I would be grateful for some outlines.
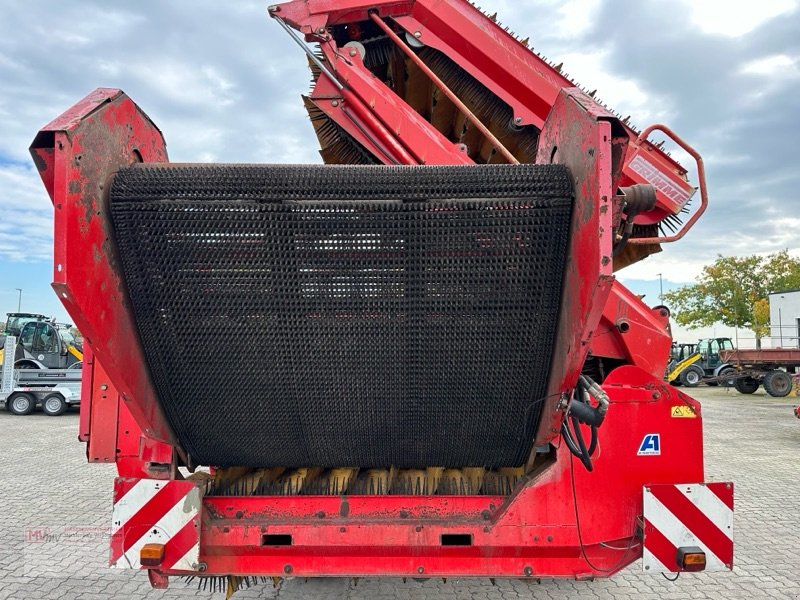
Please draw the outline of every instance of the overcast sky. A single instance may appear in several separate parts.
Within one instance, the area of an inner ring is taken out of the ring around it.
[[[267,3],[205,1],[73,2],[0,0],[0,305],[0,314],[17,308],[18,288],[23,288],[23,309],[67,317],[49,288],[51,278],[52,208],[26,151],[37,129],[96,87],[121,87],[139,104],[163,130],[172,161],[279,162],[319,162],[317,144],[299,96],[308,90],[309,78],[304,55],[266,14]],[[659,272],[666,290],[691,280],[717,255],[765,253],[786,248],[799,255],[800,203],[797,145],[800,135],[800,0],[725,1],[721,0],[543,0],[523,2],[481,0],[481,5],[555,62],[564,62],[564,71],[640,126],[663,121],[693,143],[706,159],[712,207],[684,240],[618,275],[653,304],[657,304]]]

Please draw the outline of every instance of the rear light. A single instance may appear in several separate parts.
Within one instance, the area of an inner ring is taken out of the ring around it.
[[[148,543],[143,546],[140,551],[140,564],[145,567],[159,566],[163,560],[164,556],[164,544],[152,543]]]
[[[678,549],[677,559],[677,563],[681,571],[693,572],[702,571],[706,568],[706,556],[704,552],[701,548],[694,546],[689,547],[682,547]]]

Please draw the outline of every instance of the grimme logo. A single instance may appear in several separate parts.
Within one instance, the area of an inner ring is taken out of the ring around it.
[[[660,455],[660,434],[656,433],[646,434],[641,443],[637,455],[641,456],[652,455]]]

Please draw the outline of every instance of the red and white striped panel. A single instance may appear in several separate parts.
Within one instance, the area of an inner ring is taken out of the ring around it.
[[[126,478],[117,478],[115,482],[110,557],[110,565],[117,568],[140,569],[140,550],[146,543],[160,543],[165,545],[164,558],[160,567],[164,569],[195,571],[199,560],[200,510],[201,506],[200,490],[193,482]]]
[[[677,555],[679,547],[694,546],[701,548],[706,554],[706,571],[717,571],[733,569],[733,512],[734,508],[733,483],[717,483],[668,485],[652,485],[644,488],[644,532],[643,569],[649,571],[678,572]]]

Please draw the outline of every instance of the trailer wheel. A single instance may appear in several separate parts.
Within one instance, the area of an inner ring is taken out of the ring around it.
[[[705,374],[701,368],[694,365],[691,365],[682,371],[679,378],[681,383],[685,386],[690,388],[697,387],[702,380]]]
[[[739,393],[744,394],[753,394],[757,390],[759,386],[759,382],[757,380],[750,377],[745,377],[734,380],[734,387]]]
[[[11,395],[7,400],[7,408],[12,414],[19,415],[27,415],[33,412],[36,402],[35,398],[32,394],[19,392]]]
[[[774,397],[784,397],[788,395],[792,387],[792,380],[789,374],[780,370],[772,370],[766,374],[763,381],[763,385],[768,394]]]
[[[720,385],[726,387],[730,387],[734,386],[735,382],[735,378],[736,370],[734,367],[726,367],[719,371],[717,377],[729,377],[729,379],[725,379],[720,381]]]
[[[64,413],[68,407],[68,406],[63,396],[59,393],[54,393],[45,397],[42,402],[42,411],[49,416],[58,416]]]

